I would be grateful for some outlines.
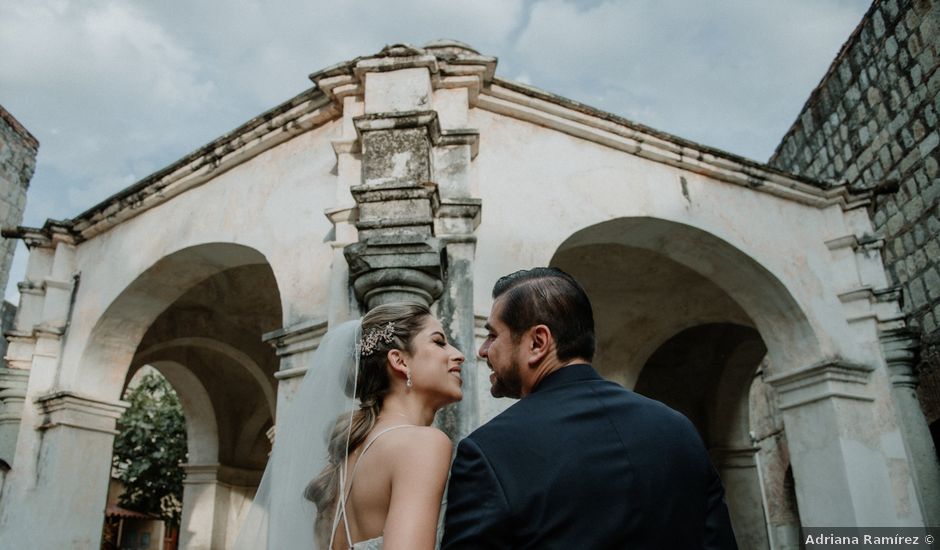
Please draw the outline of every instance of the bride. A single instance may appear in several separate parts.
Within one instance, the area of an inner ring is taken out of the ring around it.
[[[423,306],[406,302],[377,306],[362,318],[330,330],[318,347],[312,365],[278,421],[278,433],[274,451],[235,548],[261,548],[370,549],[433,549],[437,541],[440,510],[451,457],[452,441],[431,425],[438,410],[461,399],[461,366],[465,356],[448,342],[440,322]],[[316,506],[304,507],[303,497]]]

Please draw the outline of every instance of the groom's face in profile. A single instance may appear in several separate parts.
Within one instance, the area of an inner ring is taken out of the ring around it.
[[[479,354],[481,358],[485,359],[492,372],[490,376],[491,394],[495,397],[505,397],[520,398],[522,394],[521,363],[518,351],[518,342],[514,340],[509,328],[502,320],[502,300],[497,299],[493,305],[485,326],[487,333],[486,339],[479,349]]]

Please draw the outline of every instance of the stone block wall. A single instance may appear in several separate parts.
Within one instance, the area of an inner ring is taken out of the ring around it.
[[[8,112],[0,105],[0,228],[14,227],[22,223],[29,183],[35,170],[38,141]],[[17,241],[3,238],[0,242],[0,293],[5,289],[8,282],[9,273]],[[13,318],[9,308],[4,308],[2,329],[5,331],[11,326],[6,323],[7,318]],[[5,353],[6,340],[0,337],[0,352]]]
[[[769,161],[771,165],[795,173],[835,182],[847,182],[852,189],[874,191],[871,211],[876,229],[886,240],[884,255],[890,279],[903,290],[903,302],[909,325],[922,334],[919,396],[926,416],[935,434],[940,416],[940,205],[940,70],[940,0],[876,0],[852,34]]]

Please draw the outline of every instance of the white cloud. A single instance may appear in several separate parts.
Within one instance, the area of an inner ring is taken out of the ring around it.
[[[0,51],[16,51],[20,55],[0,57],[0,73],[3,83],[0,99],[41,141],[40,157],[27,212],[27,223],[40,224],[47,217],[70,217],[121,189],[129,179],[147,176],[139,167],[159,168],[310,86],[307,74],[334,63],[376,51],[388,43],[409,42],[419,45],[440,37],[452,37],[472,43],[485,52],[498,51],[519,19],[523,2],[490,0],[461,6],[429,0],[389,3],[354,2],[322,3],[299,1],[272,3],[248,2],[165,2],[102,0],[79,2],[38,0],[0,5]]]
[[[867,8],[867,2],[821,2],[813,0],[796,0],[784,3],[729,0],[710,2],[603,1],[588,8],[559,0],[549,0],[535,4],[528,24],[515,45],[516,62],[525,67],[534,84],[552,91],[567,90],[574,98],[667,131],[760,160],[767,158],[838,50]]]
[[[27,223],[40,223],[44,217],[63,217],[71,215],[127,185],[132,166],[177,147],[197,125],[196,116],[212,108],[215,85],[203,77],[198,55],[178,45],[170,34],[129,5],[104,1],[81,3],[40,1],[5,5],[0,11],[0,51],[16,51],[18,55],[0,56],[0,70],[4,83],[1,100],[40,140],[39,162],[28,202]],[[44,179],[55,174],[56,180]],[[67,189],[65,201],[61,195]]]
[[[671,2],[648,0],[483,0],[472,2],[405,0],[398,2],[285,0],[280,2],[203,0],[195,2],[180,0],[0,0],[0,102],[40,140],[39,164],[30,189],[25,224],[38,226],[47,218],[72,217],[115,192],[309,87],[308,74],[333,63],[376,52],[388,43],[405,42],[420,45],[441,37],[462,40],[485,54],[499,57],[498,73],[686,137],[760,159],[767,157],[866,8],[869,0],[831,0]]]

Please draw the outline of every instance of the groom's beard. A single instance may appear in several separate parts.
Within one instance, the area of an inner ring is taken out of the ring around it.
[[[518,399],[522,397],[522,382],[520,374],[520,366],[514,361],[510,363],[508,370],[500,374],[490,365],[489,365],[493,373],[493,379],[490,390],[493,397],[508,397]]]

